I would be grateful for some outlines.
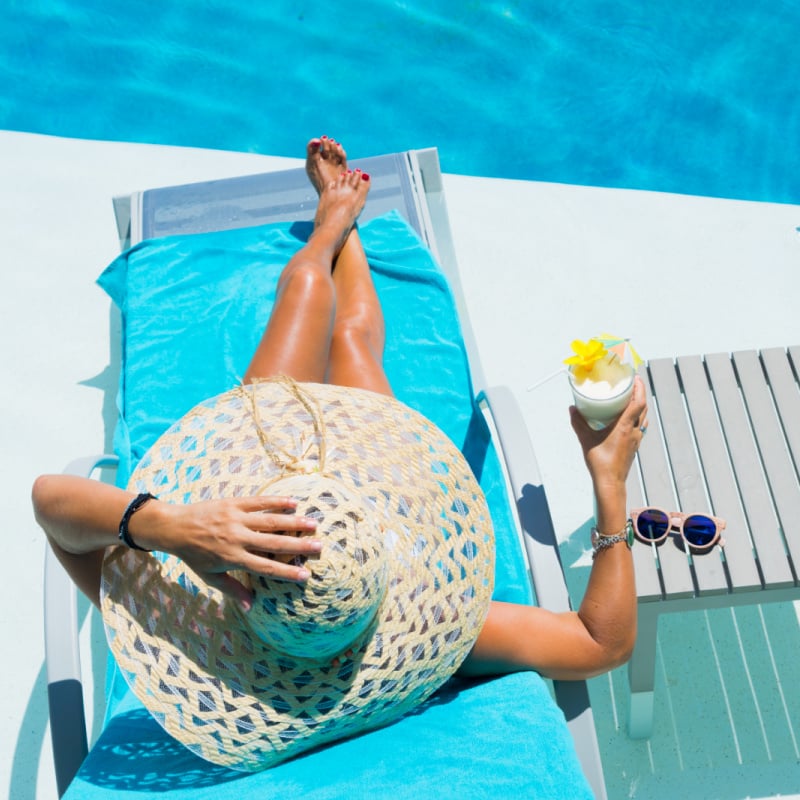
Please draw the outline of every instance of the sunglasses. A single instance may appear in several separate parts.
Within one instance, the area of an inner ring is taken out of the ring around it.
[[[726,526],[725,520],[707,514],[674,512],[669,513],[659,508],[649,507],[632,510],[630,514],[635,533],[644,542],[657,544],[665,540],[671,531],[677,531],[692,550],[701,552],[709,550],[717,544],[725,544],[721,537],[721,532]]]

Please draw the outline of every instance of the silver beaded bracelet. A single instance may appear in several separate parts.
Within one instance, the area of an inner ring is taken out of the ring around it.
[[[596,527],[592,527],[591,536],[592,547],[593,549],[592,558],[594,559],[599,552],[616,544],[622,542],[627,543],[628,547],[632,547],[634,536],[632,521],[629,518],[624,529],[616,534],[603,534],[598,531]]]

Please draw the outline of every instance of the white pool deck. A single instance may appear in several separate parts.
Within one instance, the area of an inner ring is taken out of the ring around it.
[[[800,207],[642,192],[445,175],[447,202],[469,311],[488,384],[509,384],[521,405],[538,456],[571,584],[581,585],[587,571],[585,528],[593,510],[590,489],[567,418],[568,390],[560,377],[528,390],[559,367],[570,341],[607,330],[632,337],[643,356],[654,357],[800,344]],[[111,198],[138,189],[284,168],[301,162],[248,154],[64,139],[0,131],[0,257],[6,286],[0,296],[0,338],[5,374],[2,384],[3,579],[0,583],[0,615],[5,665],[1,682],[0,795],[20,800],[55,797],[47,722],[41,587],[45,539],[32,517],[28,493],[36,474],[60,471],[71,458],[108,449],[116,377],[110,367],[109,301],[93,281],[119,250]],[[660,631],[655,733],[649,743],[627,739],[625,674],[622,669],[590,684],[611,798],[800,798],[800,739],[800,622],[792,605],[665,617]],[[84,625],[87,651],[99,642],[96,623]]]

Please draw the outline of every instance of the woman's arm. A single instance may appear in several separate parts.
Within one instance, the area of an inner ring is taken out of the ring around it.
[[[632,556],[626,544],[618,543],[597,552],[584,597],[577,612],[555,613],[542,608],[494,602],[483,629],[462,671],[467,674],[492,674],[533,668],[548,677],[559,679],[586,679],[627,662],[636,639],[636,600]],[[602,431],[593,431],[573,406],[571,410],[572,424],[581,445],[595,492],[597,530],[606,535],[621,533],[627,524],[627,500],[625,482],[641,439],[647,411],[644,386],[638,377],[630,403],[616,423]]]
[[[227,570],[240,569],[285,580],[304,581],[309,577],[308,570],[266,557],[266,552],[288,556],[319,553],[321,542],[307,536],[286,536],[282,534],[309,532],[316,529],[316,521],[294,515],[296,503],[288,497],[249,497],[178,505],[152,500],[147,502],[130,518],[129,533],[134,542],[141,547],[171,553],[179,557],[210,584],[232,595],[247,611],[251,603],[250,593],[238,581],[226,574]],[[120,544],[118,534],[120,521],[128,505],[137,495],[97,481],[66,475],[44,475],[35,481],[32,496],[36,519],[45,532],[57,556],[81,590],[98,606],[101,566],[106,548]]]

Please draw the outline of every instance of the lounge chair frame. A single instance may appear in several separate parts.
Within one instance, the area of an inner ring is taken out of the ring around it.
[[[508,386],[486,387],[460,281],[448,217],[437,149],[431,148],[359,160],[352,163],[372,175],[371,197],[361,217],[364,221],[398,207],[437,258],[453,290],[478,402],[494,434],[513,500],[531,582],[538,604],[555,612],[570,610],[571,606],[552,520],[534,452],[518,404]],[[198,232],[291,220],[308,220],[317,199],[301,170],[290,170],[138,193],[113,200],[122,248],[152,237],[179,232]],[[75,587],[48,546],[45,573],[45,628],[51,727],[58,791],[62,796],[87,754],[87,745],[78,641],[77,596]],[[553,681],[554,695],[568,722],[585,775],[598,800],[607,798],[587,684],[583,681]],[[76,460],[67,466],[66,473],[89,476],[97,469],[116,465],[116,456],[105,454]],[[171,203],[183,216],[172,214]],[[152,192],[160,193],[157,204]],[[195,199],[186,205],[189,194]]]

